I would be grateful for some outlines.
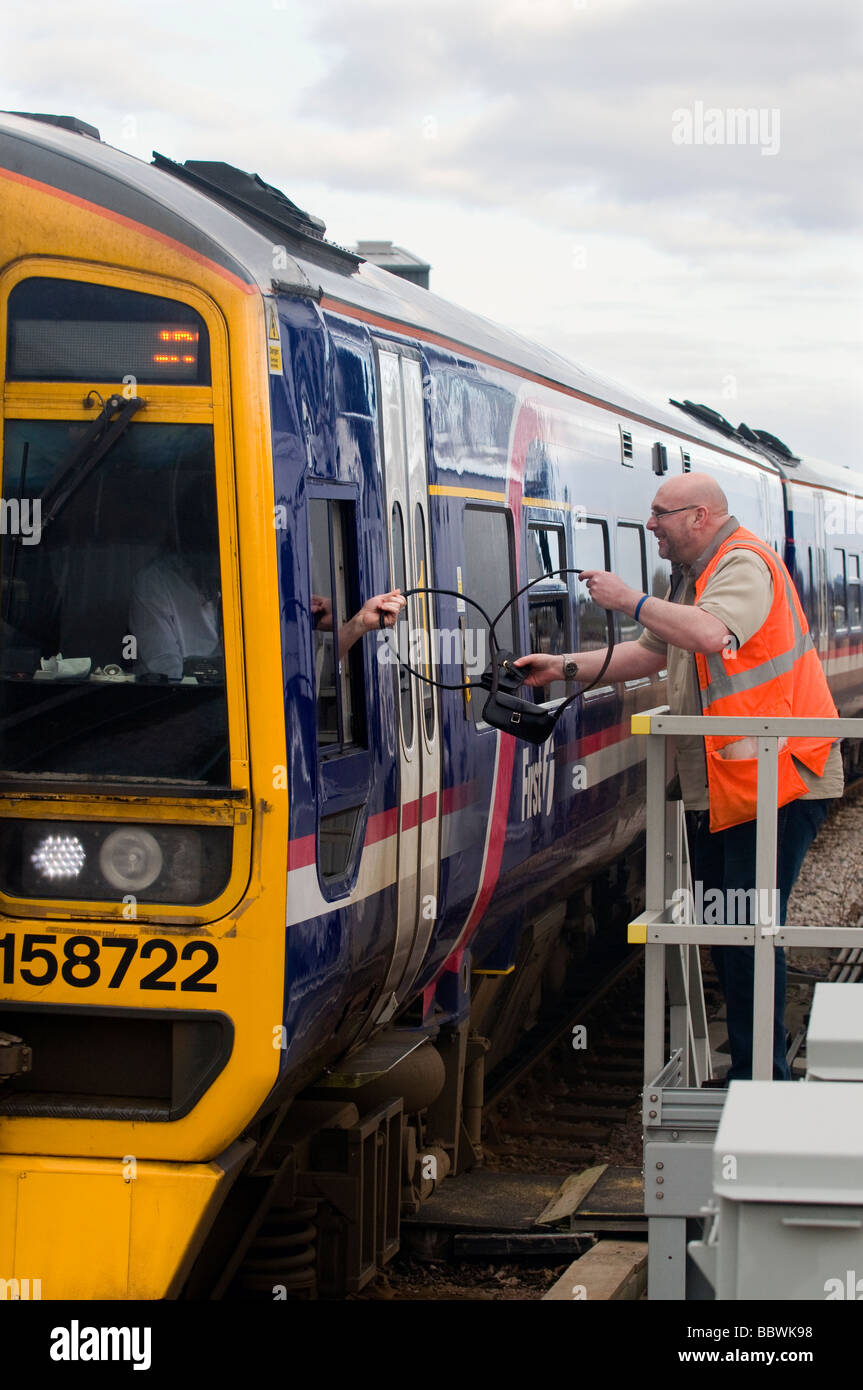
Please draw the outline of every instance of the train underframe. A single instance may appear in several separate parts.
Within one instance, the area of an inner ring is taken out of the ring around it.
[[[626,923],[638,908],[643,878],[643,847],[639,843],[621,860],[524,924],[515,968],[507,974],[475,974],[465,981],[465,1005],[458,1020],[431,1031],[396,1026],[351,1059],[352,1071],[330,1073],[262,1118],[244,1139],[253,1139],[253,1154],[233,1184],[186,1279],[181,1295],[185,1299],[279,1299],[341,1298],[360,1292],[400,1250],[400,1218],[415,1214],[440,1183],[483,1163],[482,1128],[485,1080],[541,1026],[543,1017],[575,992],[588,962],[624,951]]]

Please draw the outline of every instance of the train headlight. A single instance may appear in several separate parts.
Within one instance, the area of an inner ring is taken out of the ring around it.
[[[86,853],[78,837],[74,835],[50,834],[40,840],[30,857],[38,875],[47,880],[66,880],[78,878],[86,860]]]
[[[99,856],[100,869],[107,882],[122,893],[140,893],[152,885],[160,875],[164,861],[163,851],[153,833],[139,828],[124,828],[113,831],[103,842]]]
[[[156,823],[119,825],[108,821],[59,821],[0,818],[0,891],[14,898],[117,902],[131,895],[145,904],[199,905],[217,900],[229,881],[232,863],[233,831],[231,826]]]

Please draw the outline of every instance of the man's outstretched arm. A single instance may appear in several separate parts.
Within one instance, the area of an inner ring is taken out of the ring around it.
[[[636,640],[616,646],[604,677],[610,683],[653,675],[666,666],[666,655],[653,653]],[[563,670],[564,656],[536,653],[519,658],[514,665],[529,672],[524,683],[530,686],[542,686],[564,679]],[[572,653],[571,657],[578,664],[577,681],[589,684],[598,676],[606,656],[606,648]]]

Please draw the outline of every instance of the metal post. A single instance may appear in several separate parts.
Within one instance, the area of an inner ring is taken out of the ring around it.
[[[665,805],[666,739],[660,735],[650,735],[647,740],[646,761],[647,796],[645,897],[646,909],[661,912],[665,909],[666,826]],[[664,1064],[665,948],[663,944],[652,944],[648,942],[645,947],[644,1079],[647,1084],[660,1072]]]
[[[753,1054],[753,1080],[773,1080],[774,972],[775,967],[774,946],[778,924],[776,881],[777,851],[778,739],[773,736],[758,738],[756,845],[756,910],[754,915]]]
[[[671,1052],[680,1051],[682,1074],[688,1078],[691,1066],[689,1017],[690,1013],[688,993],[689,978],[685,960],[686,946],[672,946],[666,949],[666,985],[669,1010],[669,1039]],[[683,825],[680,802],[665,801],[665,875],[664,904],[675,903],[680,907],[679,891],[690,887],[683,849]],[[670,770],[666,761],[666,777]]]

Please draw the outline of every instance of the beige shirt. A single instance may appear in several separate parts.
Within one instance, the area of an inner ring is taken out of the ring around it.
[[[724,555],[707,581],[697,605],[721,621],[742,647],[766,621],[773,599],[773,582],[769,566],[753,550],[735,549]],[[667,657],[667,699],[673,714],[700,715],[702,711],[694,654],[669,645],[646,629],[637,640],[650,652]],[[708,809],[708,788],[704,743],[701,737],[676,738],[675,759],[683,799],[688,810]],[[667,596],[672,602],[695,604],[695,583],[725,540],[739,527],[738,521],[732,516],[707,548],[692,565],[673,566],[672,583]],[[808,789],[803,799],[819,799],[842,796],[844,780],[839,742],[833,743],[823,774],[820,778],[795,759],[795,766]]]

